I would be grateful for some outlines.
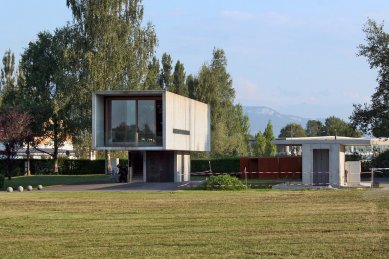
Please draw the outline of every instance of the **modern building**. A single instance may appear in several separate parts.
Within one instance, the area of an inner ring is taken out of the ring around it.
[[[361,185],[361,165],[360,161],[345,161],[345,151],[347,146],[351,146],[355,147],[362,146],[389,146],[389,139],[385,138],[378,139],[358,138],[354,138],[334,136],[326,136],[322,137],[283,138],[279,138],[273,141],[273,144],[277,145],[279,150],[284,150],[288,147],[302,147],[302,178],[303,184],[313,185],[328,184],[335,186],[357,186]]]
[[[210,106],[204,103],[163,90],[127,91],[98,91],[93,93],[92,100],[92,145],[95,150],[128,150],[130,180],[133,176],[146,182],[180,182],[190,180],[190,152],[210,151]]]

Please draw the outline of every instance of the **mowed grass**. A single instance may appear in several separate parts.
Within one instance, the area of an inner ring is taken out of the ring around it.
[[[86,192],[72,193],[48,192],[0,193],[0,249],[2,258],[59,258],[63,257],[78,258],[118,258],[151,257],[169,258],[180,257],[207,258],[211,257],[256,258],[262,257],[287,258],[389,258],[389,192],[384,190],[270,191],[248,190],[250,191],[187,191],[148,193],[118,192]]]
[[[99,180],[105,179],[109,179],[109,176],[100,174],[93,175],[37,175],[27,176],[13,177],[10,182],[6,177],[3,189],[5,189],[10,186],[15,189],[19,186],[23,186],[25,189],[29,184],[35,189],[38,185],[42,185],[43,187],[48,186],[57,185],[74,184]]]

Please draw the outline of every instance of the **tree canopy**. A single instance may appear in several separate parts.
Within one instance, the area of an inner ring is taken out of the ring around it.
[[[350,118],[354,126],[357,127],[366,134],[371,134],[377,137],[389,136],[389,34],[384,31],[384,24],[378,24],[373,20],[369,19],[362,29],[366,37],[365,39],[366,43],[359,45],[359,50],[358,55],[366,57],[371,69],[378,69],[378,74],[377,79],[378,85],[375,90],[375,92],[371,97],[371,103],[355,104],[353,113]]]

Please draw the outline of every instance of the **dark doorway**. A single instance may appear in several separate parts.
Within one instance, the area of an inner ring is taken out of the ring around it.
[[[329,149],[313,149],[313,184],[316,185],[325,185],[329,184]]]
[[[147,182],[174,182],[174,151],[147,151],[146,156],[146,168]]]
[[[133,179],[136,179],[143,180],[143,151],[130,151],[129,154],[129,163],[131,160],[131,164],[133,175]]]

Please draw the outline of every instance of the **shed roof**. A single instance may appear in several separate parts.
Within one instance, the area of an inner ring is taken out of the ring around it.
[[[310,137],[288,138],[278,138],[273,141],[273,144],[278,145],[294,145],[298,146],[304,144],[334,144],[354,146],[359,146],[382,145],[389,145],[389,138],[356,138],[337,136],[322,136],[318,137]]]

